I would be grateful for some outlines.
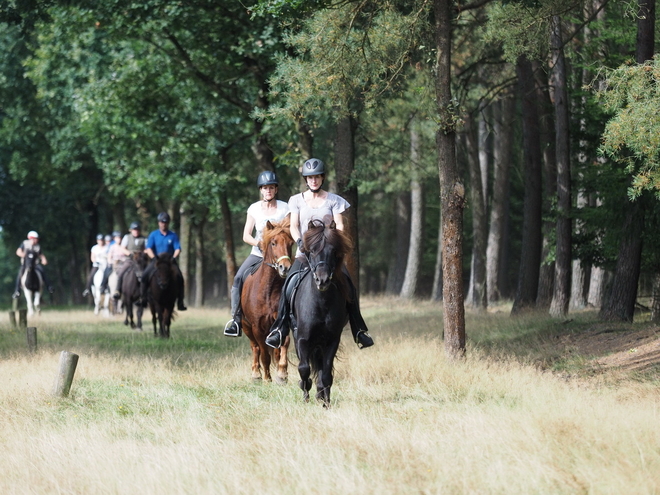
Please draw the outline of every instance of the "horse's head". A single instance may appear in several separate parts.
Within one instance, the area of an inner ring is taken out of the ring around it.
[[[164,290],[168,287],[174,276],[173,273],[173,259],[171,253],[162,253],[157,256],[155,264],[155,276],[152,280],[156,281],[160,289]]]
[[[348,253],[351,245],[347,236],[341,231],[337,229],[334,220],[329,226],[325,226],[323,222],[318,220],[311,220],[303,239],[303,248],[306,253],[314,279],[316,287],[321,291],[327,290],[330,286],[334,277],[343,277],[341,269],[345,257]]]
[[[263,238],[260,244],[260,248],[264,256],[264,262],[268,265],[276,269],[281,278],[286,278],[290,269],[292,264],[291,260],[293,240],[290,233],[289,227],[290,225],[288,215],[286,218],[279,223],[272,224],[269,220],[263,231]]]
[[[149,262],[149,259],[145,252],[137,251],[133,253],[131,258],[134,264],[134,271],[135,275],[139,281],[141,281],[143,272],[146,268]]]
[[[38,253],[30,249],[25,252],[25,256],[24,260],[25,266],[26,269],[33,268],[36,264],[39,257]]]

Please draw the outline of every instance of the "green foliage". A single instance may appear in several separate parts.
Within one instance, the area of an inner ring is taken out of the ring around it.
[[[660,199],[660,94],[658,87],[660,76],[660,61],[655,60],[641,65],[631,64],[607,71],[606,87],[596,93],[608,110],[612,111],[614,115],[605,128],[601,150],[604,155],[624,164],[628,173],[632,175],[633,179],[629,194],[631,198],[637,198],[643,190],[650,190]]]

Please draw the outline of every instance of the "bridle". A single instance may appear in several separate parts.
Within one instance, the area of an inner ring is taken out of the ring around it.
[[[287,260],[291,261],[291,259],[288,255],[284,255],[280,257],[272,263],[265,262],[266,265],[272,268],[277,269],[279,262],[285,259],[289,259]]]

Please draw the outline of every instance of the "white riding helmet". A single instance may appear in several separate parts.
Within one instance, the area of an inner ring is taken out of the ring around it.
[[[35,231],[29,231],[27,235],[28,238],[37,238],[38,240],[39,236],[38,233]]]

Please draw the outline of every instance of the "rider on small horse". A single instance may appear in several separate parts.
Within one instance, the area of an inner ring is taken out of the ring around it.
[[[21,258],[21,263],[15,285],[15,290],[12,296],[15,300],[20,297],[20,292],[21,278],[24,272],[25,262],[25,257],[30,250],[36,254],[37,254],[37,263],[36,268],[39,272],[44,284],[52,295],[53,289],[48,282],[43,265],[47,265],[47,260],[45,256],[42,252],[39,243],[39,234],[35,231],[30,231],[27,235],[27,239],[23,241],[16,251],[16,255]]]
[[[150,280],[156,269],[155,261],[159,254],[166,252],[171,254],[173,260],[176,260],[181,250],[180,242],[177,234],[168,229],[170,218],[168,212],[162,212],[157,216],[159,229],[152,231],[147,240],[145,248],[145,252],[152,261],[144,271],[142,276],[141,299],[138,304],[143,307],[147,307],[147,294]],[[177,309],[180,311],[188,310],[183,302],[184,296],[184,279],[177,262],[173,263],[177,273],[179,288],[179,292],[177,300]]]
[[[141,225],[137,222],[132,222],[129,228],[130,233],[123,236],[120,244],[126,255],[131,256],[137,252],[139,253],[144,251],[146,243],[146,238],[141,235]],[[113,298],[117,300],[121,299],[121,293],[124,275],[128,267],[132,264],[129,257],[129,261],[122,264],[117,271],[118,278],[117,285]]]

